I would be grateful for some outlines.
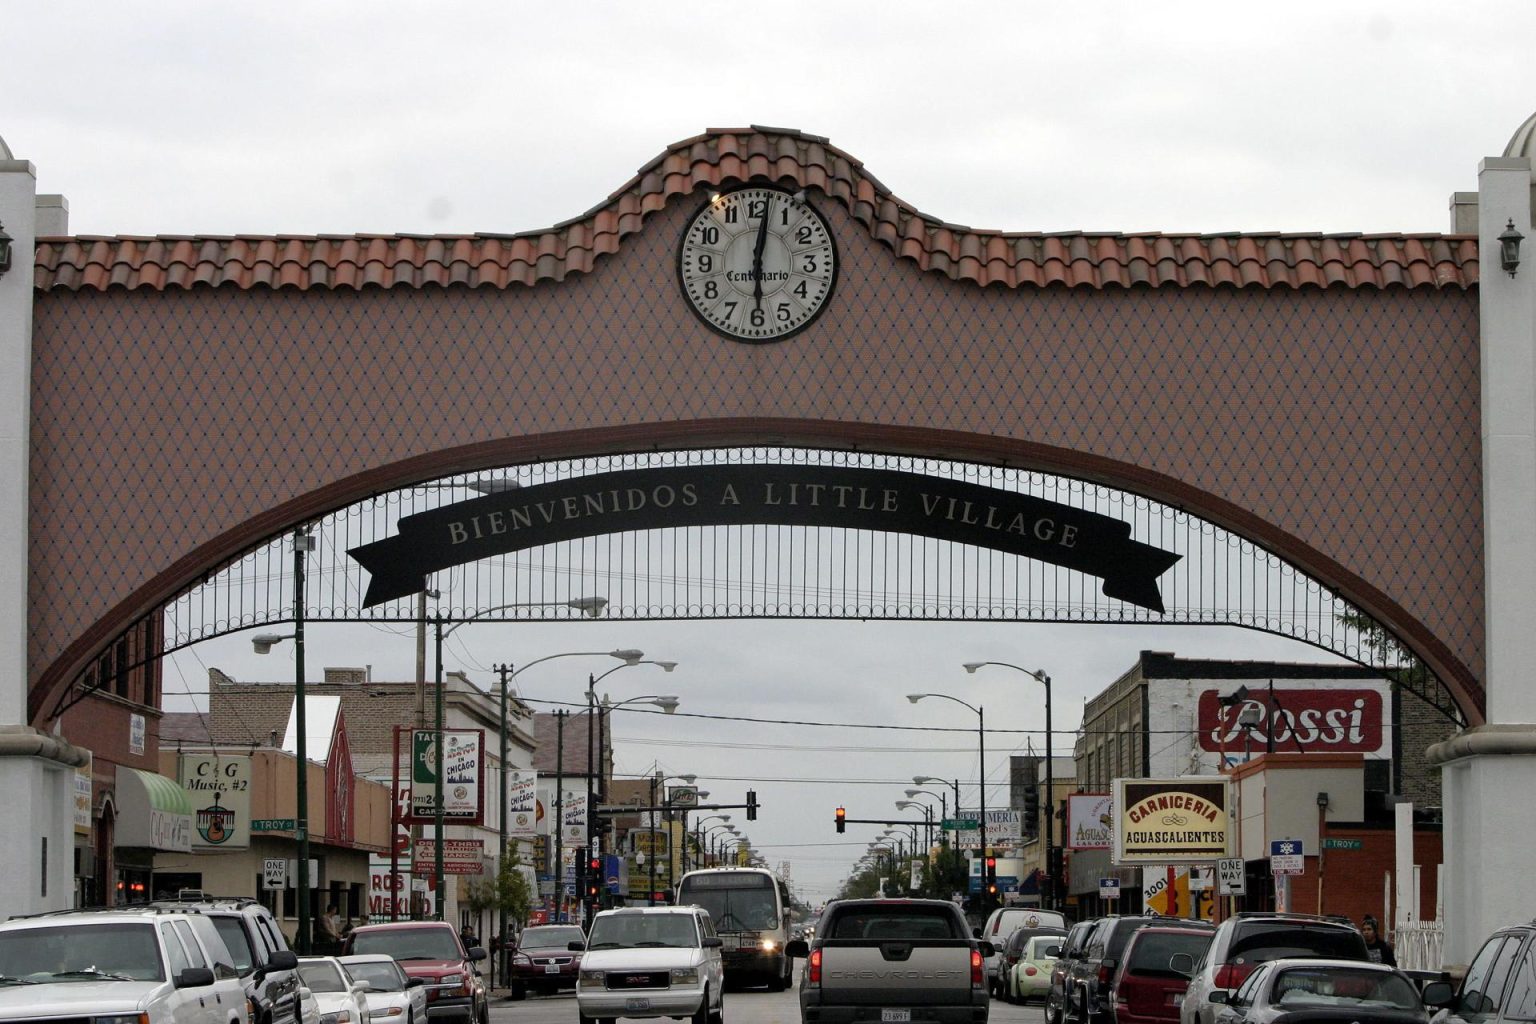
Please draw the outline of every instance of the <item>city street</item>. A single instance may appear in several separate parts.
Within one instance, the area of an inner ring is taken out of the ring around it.
[[[797,988],[774,994],[764,989],[729,991],[726,997],[726,1024],[797,1024],[799,1017]],[[516,1003],[498,999],[492,1001],[491,1016],[492,1024],[576,1024],[577,1016],[574,994],[563,993],[558,995],[534,997]],[[989,1019],[992,1024],[1041,1024],[1043,1017],[1040,1003],[1017,1006],[993,999]]]

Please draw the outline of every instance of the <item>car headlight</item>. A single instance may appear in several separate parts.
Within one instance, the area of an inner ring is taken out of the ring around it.
[[[513,955],[513,963],[528,966],[532,966],[533,962],[531,957],[528,954],[519,952]]]
[[[670,972],[670,976],[673,983],[686,985],[691,984],[697,984],[699,980],[699,970],[695,967],[687,968],[673,968]]]
[[[584,969],[579,972],[579,982],[583,984],[600,985],[604,984],[605,980],[605,972],[601,970],[586,970]]]
[[[148,1024],[148,1013],[143,1013],[131,1014],[101,1015],[91,1018],[92,1024]]]
[[[403,1008],[396,1006],[391,1007],[375,1009],[370,1010],[370,1018],[387,1017],[400,1016]]]
[[[458,986],[463,984],[465,977],[461,974],[453,974],[442,977],[439,981],[439,984],[446,987]]]
[[[320,1015],[320,1024],[339,1024],[339,1017],[342,1015],[338,1013],[325,1013]]]
[[[770,938],[761,939],[760,947],[764,952],[773,953],[778,947],[776,941]]]

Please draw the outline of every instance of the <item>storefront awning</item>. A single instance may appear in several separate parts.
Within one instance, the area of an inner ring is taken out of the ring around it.
[[[121,766],[117,769],[115,846],[138,847],[164,851],[191,852],[193,805],[190,795],[175,781],[162,775]]]

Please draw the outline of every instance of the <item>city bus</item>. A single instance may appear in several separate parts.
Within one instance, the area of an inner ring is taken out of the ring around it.
[[[708,912],[723,943],[722,952],[726,979],[735,984],[767,984],[771,991],[784,991],[792,980],[792,962],[784,953],[791,913],[791,901],[786,885],[768,869],[750,867],[720,867],[690,871],[683,875],[677,887],[677,904],[701,906]]]

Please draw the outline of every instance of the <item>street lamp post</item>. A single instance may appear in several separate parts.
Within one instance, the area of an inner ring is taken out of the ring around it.
[[[1054,909],[1057,905],[1057,874],[1055,862],[1054,823],[1056,811],[1056,800],[1054,789],[1051,678],[1044,670],[1029,670],[1015,664],[993,661],[964,663],[964,667],[968,673],[973,674],[980,668],[987,665],[1006,667],[1032,677],[1043,685],[1045,694],[1045,736],[1046,798],[1042,802],[1046,808],[1045,841],[1047,893],[1042,902],[1046,909]]]
[[[297,877],[298,900],[298,921],[295,943],[298,952],[307,955],[311,950],[309,867],[307,760],[307,738],[304,642],[305,605],[304,601],[305,553],[314,550],[315,538],[301,528],[295,530],[293,536],[294,633],[290,635],[262,634],[252,638],[255,654],[268,654],[275,643],[285,639],[295,640],[295,699],[294,710],[296,777],[296,801],[295,830],[298,849]]]
[[[895,801],[895,805],[899,810],[920,809],[923,814],[923,821],[926,827],[926,834],[928,845],[932,847],[932,832],[934,823],[931,806],[918,801],[907,799]],[[914,847],[916,842],[914,833]]]
[[[907,694],[907,699],[914,704],[927,697],[934,697],[951,701],[969,709],[978,716],[979,766],[979,790],[980,818],[978,822],[981,846],[981,854],[984,864],[989,846],[987,832],[987,816],[985,790],[986,785],[984,708],[946,694],[932,693]],[[981,894],[982,906],[988,906],[987,892],[983,884]],[[957,792],[957,814],[959,809]]]
[[[446,628],[441,613],[434,616],[435,635],[434,804],[434,884],[436,892],[436,918],[442,920],[444,913],[444,812],[443,805],[444,763],[444,719],[443,642],[455,630],[495,611],[519,607],[542,607],[561,605],[575,609],[590,617],[597,617],[609,601],[603,597],[580,597],[564,601],[514,602],[488,607],[454,623]],[[505,814],[506,810],[507,688],[503,684],[500,696],[501,808],[500,853],[504,863],[506,852]],[[644,655],[641,651],[587,652],[607,653],[625,660],[637,660]],[[504,684],[516,673],[512,673],[503,680]]]

